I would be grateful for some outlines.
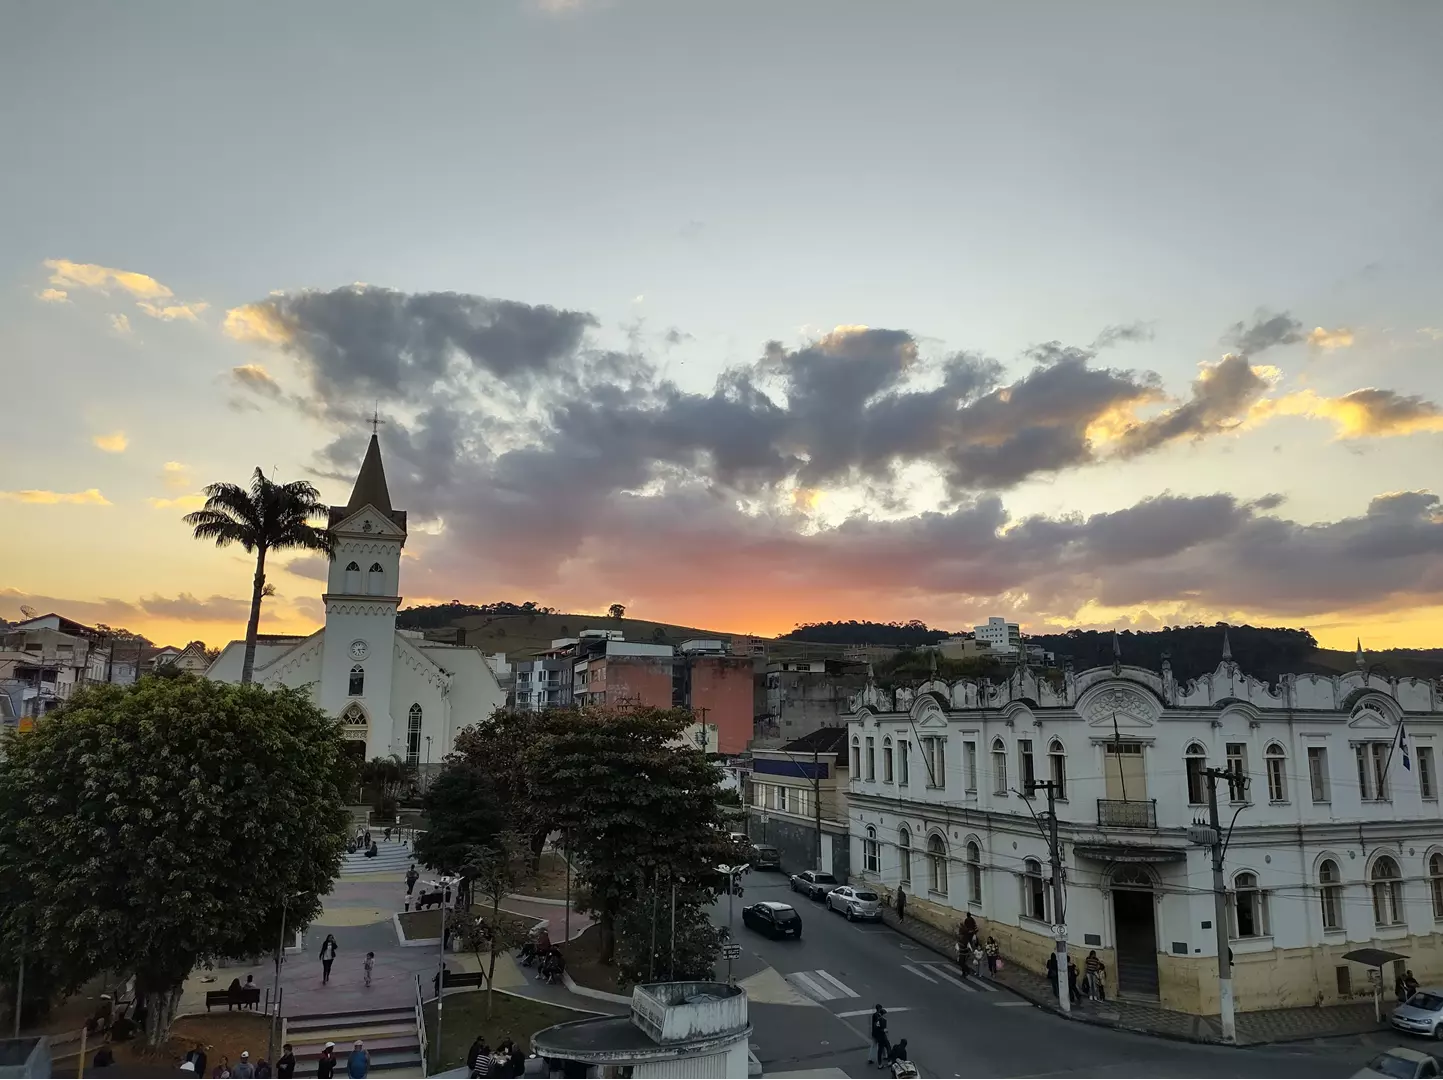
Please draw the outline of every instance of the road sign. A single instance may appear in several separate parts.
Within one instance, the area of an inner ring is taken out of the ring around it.
[[[1064,941],[1067,937],[1067,927],[1063,924],[1053,924],[1051,930],[1055,941]]]
[[[724,944],[721,949],[721,954],[724,959],[732,960],[739,958],[741,953],[741,948],[740,944],[734,943]]]

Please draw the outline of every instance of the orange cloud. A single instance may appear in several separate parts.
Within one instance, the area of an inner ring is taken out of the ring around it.
[[[65,493],[34,489],[14,491],[0,491],[0,499],[4,499],[29,504],[52,505],[62,504],[107,506],[111,505],[98,489],[93,488],[79,492]]]
[[[184,320],[197,323],[199,314],[203,312],[209,307],[208,303],[202,301],[161,306],[147,301],[141,301],[136,305],[148,315],[159,320],[168,321]]]
[[[279,318],[271,307],[263,304],[249,304],[228,310],[223,325],[224,332],[237,341],[281,345],[291,342],[293,335],[291,329]]]
[[[92,438],[93,445],[104,452],[117,454],[122,453],[128,448],[128,438],[124,432],[119,430],[109,434],[97,435]]]
[[[162,478],[167,488],[171,490],[183,490],[189,488],[192,484],[189,467],[183,463],[176,461],[168,461],[163,465]]]
[[[1419,396],[1400,394],[1392,390],[1364,388],[1336,397],[1324,397],[1310,390],[1300,391],[1275,400],[1260,402],[1254,411],[1258,418],[1267,418],[1275,415],[1300,416],[1331,421],[1336,426],[1336,439],[1401,436],[1420,433],[1443,432],[1443,409]]]
[[[205,496],[200,494],[188,494],[170,498],[149,497],[146,501],[151,507],[157,509],[179,509],[187,512],[203,508],[207,500]]]
[[[128,316],[124,314],[111,314],[109,318],[112,328],[116,333],[123,336],[129,336],[132,332],[132,327]]]
[[[48,288],[36,294],[37,298],[44,302],[51,303],[64,303],[68,302],[68,292],[62,289]]]
[[[1307,337],[1308,343],[1314,347],[1329,350],[1353,346],[1355,338],[1353,330],[1346,328],[1339,328],[1330,330],[1320,326],[1311,331]]]
[[[45,261],[45,266],[53,271],[49,281],[54,286],[87,288],[105,292],[117,287],[145,299],[163,299],[173,296],[173,291],[148,275],[94,264],[80,264],[64,259],[54,259]]]

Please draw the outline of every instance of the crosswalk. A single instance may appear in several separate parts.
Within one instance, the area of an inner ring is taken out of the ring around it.
[[[903,965],[903,970],[927,982],[935,984],[947,983],[969,992],[975,993],[979,992],[994,993],[999,989],[994,985],[972,976],[965,976],[955,966],[944,963],[922,962],[923,963]]]
[[[855,998],[861,996],[834,976],[824,970],[795,972],[785,976],[786,980],[807,996],[822,1003],[847,998]]]

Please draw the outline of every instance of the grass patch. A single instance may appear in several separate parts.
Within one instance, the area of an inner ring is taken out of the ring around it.
[[[560,852],[549,850],[542,854],[537,872],[517,887],[515,891],[518,895],[531,896],[547,899],[565,900],[567,893],[567,864]],[[572,874],[571,893],[575,897],[577,884]]]
[[[410,941],[421,939],[438,939],[441,935],[441,911],[438,907],[422,911],[403,912],[398,915],[405,940]],[[500,915],[501,921],[512,931],[524,936],[534,924],[534,920],[512,915],[503,910]],[[490,908],[475,904],[473,912],[489,919]],[[446,921],[451,922],[449,914]]]
[[[483,991],[446,995],[440,1063],[431,1067],[436,1072],[462,1065],[467,1051],[477,1035],[483,1035],[493,1048],[509,1035],[526,1053],[530,1053],[530,1039],[535,1032],[563,1022],[585,1018],[585,1014],[530,999],[499,993],[493,994],[491,1016],[487,1016],[487,994]],[[434,1042],[436,1017],[434,1000],[424,1005],[428,1040]],[[433,1044],[430,1048],[434,1062],[436,1050]]]
[[[629,989],[618,985],[617,970],[614,965],[603,964],[600,959],[600,940],[599,925],[593,924],[572,940],[558,945],[566,961],[566,972],[577,984],[592,989],[622,995],[629,993]]]

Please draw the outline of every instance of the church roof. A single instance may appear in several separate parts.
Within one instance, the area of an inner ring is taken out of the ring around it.
[[[377,435],[373,432],[349,501],[344,507],[331,507],[329,524],[333,526],[369,505],[404,529],[405,525],[405,513],[392,508]]]

